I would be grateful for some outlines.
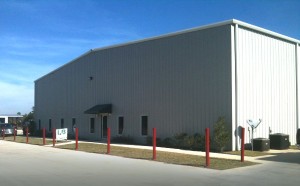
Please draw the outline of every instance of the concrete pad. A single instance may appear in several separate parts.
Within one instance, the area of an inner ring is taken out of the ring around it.
[[[114,156],[61,149],[4,141],[0,140],[0,175],[1,185],[6,186],[15,186],[19,185],[26,186],[40,185],[47,186],[61,185],[66,186],[97,186],[95,185],[115,186],[119,185],[128,186],[191,186],[200,185],[211,186],[228,185],[232,186],[236,185],[251,186],[267,185],[278,186],[286,185],[293,186],[298,186],[300,182],[300,173],[299,164],[267,161],[262,161],[264,164],[222,171],[193,167],[167,164],[159,162],[118,157]]]
[[[286,153],[299,153],[300,151],[299,149],[285,149],[281,150],[271,149],[267,152],[269,153],[276,154],[281,153],[279,154]]]

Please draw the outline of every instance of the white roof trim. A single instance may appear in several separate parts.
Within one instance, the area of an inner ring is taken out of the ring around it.
[[[119,44],[103,47],[92,49],[95,51],[97,51],[112,48],[124,46],[137,43],[153,40],[163,38],[177,35],[191,32],[196,31],[212,28],[221,26],[225,25],[234,24],[240,25],[247,28],[260,32],[273,36],[289,41],[300,44],[300,40],[295,39],[278,33],[262,28],[257,26],[246,23],[235,19],[231,19],[231,20],[224,21],[212,24],[202,26],[184,30],[179,31],[161,35],[143,39],[129,42],[125,43]]]
[[[12,117],[17,118],[24,117],[22,115],[18,115],[8,114],[0,114],[0,117]]]
[[[296,44],[296,43],[300,44],[300,40],[295,39],[278,33],[262,28],[254,25],[237,20],[233,19],[233,24],[241,25],[242,26],[259,32],[264,33],[269,35],[274,36],[278,38],[286,40],[292,42]]]

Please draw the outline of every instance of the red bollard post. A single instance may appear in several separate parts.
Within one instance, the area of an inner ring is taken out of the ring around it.
[[[14,141],[16,141],[16,137],[17,129],[18,128],[14,127]]]
[[[54,128],[52,129],[53,143],[53,147],[55,147],[56,135],[56,129]]]
[[[43,135],[43,145],[46,145],[46,139],[45,141],[46,135],[46,129],[44,128],[42,129]]]
[[[107,128],[107,154],[111,153],[110,152],[110,139],[111,135],[110,128]]]
[[[76,138],[75,150],[78,150],[78,128],[75,128],[75,140]]]
[[[205,144],[206,154],[206,167],[209,167],[210,163],[209,150],[210,152],[210,143],[209,139],[210,139],[209,135],[210,133],[209,128],[206,128],[205,131],[205,140],[206,146]]]
[[[153,160],[156,160],[156,128],[153,128],[153,140],[152,138],[153,144]]]
[[[242,128],[241,135],[241,162],[244,162],[244,157],[245,145],[244,141],[245,135],[245,128]]]
[[[26,141],[27,145],[29,140],[28,139],[28,127],[26,127]]]

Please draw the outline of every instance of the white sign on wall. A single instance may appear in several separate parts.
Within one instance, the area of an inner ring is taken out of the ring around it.
[[[67,136],[68,132],[67,130],[69,129],[65,128],[62,128],[64,129],[56,129],[56,140],[67,140]]]

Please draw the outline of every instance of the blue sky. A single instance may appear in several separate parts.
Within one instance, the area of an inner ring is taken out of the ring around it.
[[[222,21],[234,18],[300,40],[300,0],[294,0],[218,0],[92,0],[0,0],[0,114],[15,114],[19,111],[23,114],[30,112],[34,104],[34,81],[40,77],[59,67],[91,49],[150,37]]]

